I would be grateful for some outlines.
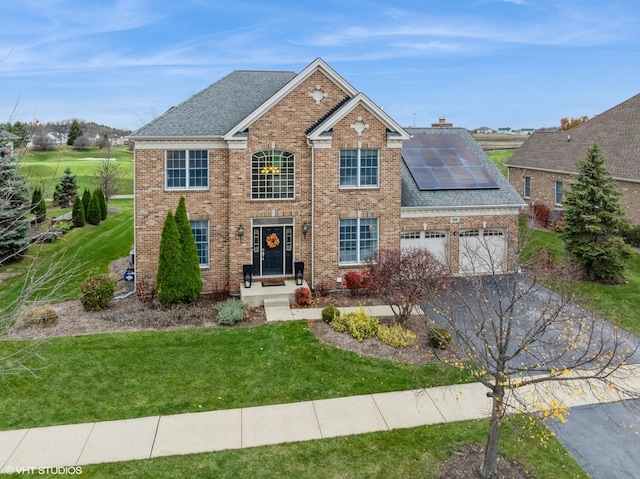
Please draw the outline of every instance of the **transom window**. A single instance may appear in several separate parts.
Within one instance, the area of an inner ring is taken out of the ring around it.
[[[208,166],[208,150],[167,150],[165,162],[166,180],[166,189],[208,189],[209,164]]]
[[[347,219],[340,219],[339,230],[339,264],[361,264],[378,249],[378,218],[349,218]]]
[[[201,267],[205,267],[209,265],[209,221],[205,220],[198,220],[194,221],[190,221],[190,224],[198,252],[199,264]]]
[[[340,151],[340,187],[345,188],[357,188],[378,187],[379,168],[378,149],[346,149]]]
[[[251,195],[252,199],[294,199],[295,174],[294,163],[294,154],[290,152],[282,150],[271,149],[257,152],[252,155],[252,188]]]

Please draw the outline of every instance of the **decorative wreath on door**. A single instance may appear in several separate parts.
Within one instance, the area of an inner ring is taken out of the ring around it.
[[[266,237],[266,242],[268,247],[272,249],[273,248],[277,247],[280,243],[280,241],[276,233],[272,233]]]

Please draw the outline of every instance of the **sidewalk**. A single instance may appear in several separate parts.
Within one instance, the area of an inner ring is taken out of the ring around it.
[[[333,437],[487,417],[491,403],[483,386],[476,383],[421,390],[404,391],[266,406],[174,415],[4,431],[0,431],[0,472],[10,472],[29,467],[58,467],[144,459],[156,457],[235,449]]]

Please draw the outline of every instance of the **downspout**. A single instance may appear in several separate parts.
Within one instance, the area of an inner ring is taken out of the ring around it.
[[[315,214],[315,169],[314,165],[315,153],[315,147],[312,141],[311,143],[311,204],[311,272],[311,288],[313,292],[315,289],[315,269],[314,265],[315,261],[315,255],[314,251],[315,247],[314,237],[315,231],[315,224],[314,220]]]

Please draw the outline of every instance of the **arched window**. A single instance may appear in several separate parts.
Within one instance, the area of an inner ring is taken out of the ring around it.
[[[293,199],[295,179],[294,172],[294,153],[282,150],[270,149],[257,152],[252,155],[252,190],[251,195],[252,199]]]

